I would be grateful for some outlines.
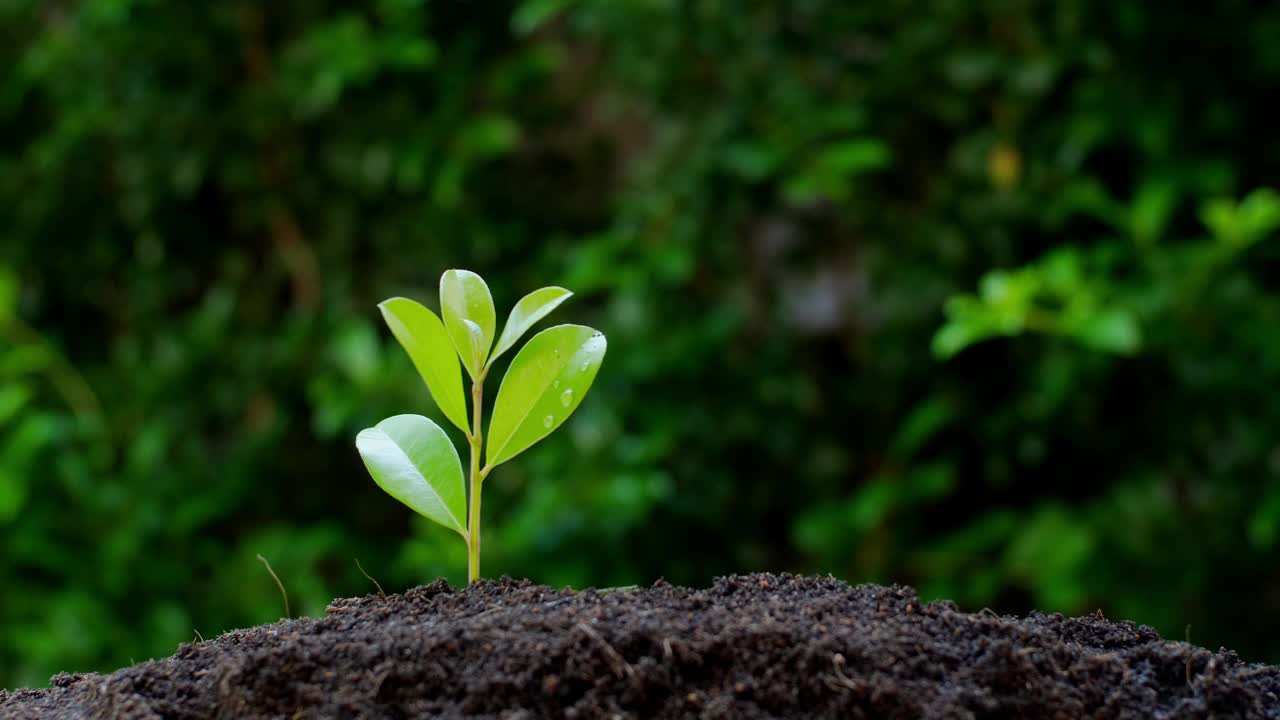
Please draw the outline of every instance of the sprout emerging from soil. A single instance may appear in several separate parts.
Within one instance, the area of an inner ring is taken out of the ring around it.
[[[608,347],[603,333],[582,325],[559,325],[539,332],[515,355],[500,385],[489,425],[487,448],[482,430],[483,384],[495,360],[512,347],[536,323],[573,294],[562,287],[546,287],[525,295],[513,308],[495,346],[496,313],[488,287],[479,275],[465,270],[447,270],[440,280],[441,317],[414,300],[395,296],[378,305],[392,333],[407,352],[443,415],[463,432],[470,446],[469,499],[465,493],[461,458],[441,427],[425,416],[408,414],[392,416],[358,434],[355,443],[372,477],[383,490],[422,515],[457,532],[468,546],[468,582],[474,582],[480,575],[480,520],[482,484],[492,470],[550,434],[574,412],[591,386]],[[464,367],[471,379],[471,413],[468,419],[460,367]]]

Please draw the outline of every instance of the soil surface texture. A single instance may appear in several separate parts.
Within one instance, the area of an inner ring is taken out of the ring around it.
[[[440,581],[397,595],[335,600],[324,618],[287,620],[180,646],[173,657],[141,663],[110,674],[59,674],[50,689],[0,691],[1,718],[414,718],[418,717],[555,718],[1150,718],[1155,717],[1280,718],[1280,667],[1242,663],[1235,654],[1166,641],[1150,628],[1095,616],[1075,618],[1034,613],[1025,619],[959,611],[951,602],[922,603],[909,587],[849,586],[836,579],[762,574],[721,578],[706,590],[659,584],[648,588],[572,591],[504,579],[457,590]]]

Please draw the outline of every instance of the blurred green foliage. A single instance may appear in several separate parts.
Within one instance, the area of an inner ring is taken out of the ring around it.
[[[610,362],[567,432],[513,461],[486,496],[486,569],[555,584],[704,583],[715,573],[763,569],[834,573],[853,580],[905,581],[973,608],[1104,611],[1240,650],[1247,658],[1280,661],[1280,302],[1280,210],[1271,89],[1280,86],[1280,7],[1244,2],[1152,4],[1129,0],[732,3],[651,0],[160,2],[156,0],[0,0],[0,571],[0,686],[43,684],[52,671],[102,669],[171,652],[177,642],[279,617],[280,595],[255,556],[268,557],[300,612],[318,615],[329,598],[371,590],[354,558],[391,590],[464,568],[463,549],[385,497],[365,475],[351,441],[356,431],[393,412],[438,413],[377,317],[375,302],[395,294],[429,300],[441,269],[466,266],[489,277],[499,306],[549,282],[575,289],[574,316],[610,334]]]

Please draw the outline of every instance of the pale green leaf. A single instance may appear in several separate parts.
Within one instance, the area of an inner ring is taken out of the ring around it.
[[[382,302],[379,307],[389,328],[410,357],[414,365],[425,382],[434,400],[448,419],[465,432],[469,431],[463,386],[457,355],[443,323],[431,310],[410,299],[395,297]]]
[[[420,514],[466,537],[465,516],[465,495],[462,466],[455,448],[441,428],[425,416],[405,414],[391,417],[357,434],[356,445],[373,479],[386,492]]]
[[[517,353],[500,386],[489,429],[487,463],[491,467],[510,459],[549,434],[567,419],[581,402],[592,383],[603,360],[607,346],[605,335],[589,327],[578,325],[559,325],[538,333]]]
[[[522,298],[512,309],[501,336],[488,361],[490,363],[504,352],[512,347],[530,328],[573,294],[572,292],[564,288],[552,286],[533,291]]]
[[[496,316],[493,302],[488,287],[479,275],[465,270],[450,269],[442,275],[440,283],[441,310],[445,327],[464,365],[473,379],[478,377],[484,365],[495,334]],[[473,323],[476,327],[469,328],[467,322]]]

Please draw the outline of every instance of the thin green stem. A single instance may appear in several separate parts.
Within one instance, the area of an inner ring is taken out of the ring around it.
[[[471,457],[470,462],[470,485],[468,531],[468,582],[472,583],[479,579],[480,574],[481,526],[481,490],[483,478],[480,468],[480,457],[483,441],[481,428],[484,373],[473,381],[472,392],[473,414],[472,430],[470,434]]]
[[[1035,308],[1030,308],[1024,318],[1024,324],[1026,328],[1036,331],[1047,333],[1052,333],[1057,332],[1060,328],[1060,323],[1057,317],[1045,311]]]

